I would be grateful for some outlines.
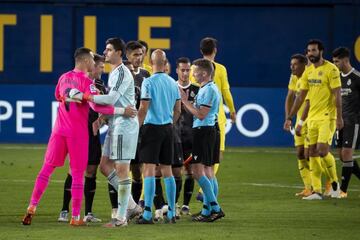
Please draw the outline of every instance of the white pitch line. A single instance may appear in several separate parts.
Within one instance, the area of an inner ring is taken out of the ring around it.
[[[41,150],[46,149],[46,146],[16,146],[18,145],[11,146],[7,145],[9,146],[1,146],[0,144],[0,149],[11,150],[24,150],[22,149],[30,150]]]
[[[290,185],[274,183],[255,183],[243,182],[238,184],[245,186],[263,187],[276,188],[283,188],[298,189],[302,189],[303,187],[304,186],[296,185]],[[4,182],[23,183],[29,183],[33,184],[33,182],[27,180],[21,179],[0,179],[0,182]],[[49,182],[52,183],[63,184],[65,180],[57,180],[53,179]],[[360,189],[348,189],[351,191],[360,192]],[[107,181],[101,181],[97,180],[96,182],[99,183],[107,183]]]
[[[287,185],[283,184],[269,183],[248,183],[244,182],[246,183],[239,183],[242,185],[247,186],[262,187],[279,188],[286,188],[297,189],[301,189],[305,187],[298,185]],[[360,190],[358,189],[350,189],[350,188],[347,190],[358,192],[360,192]]]

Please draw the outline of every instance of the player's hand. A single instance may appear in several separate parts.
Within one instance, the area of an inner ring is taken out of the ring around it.
[[[132,118],[136,117],[137,113],[137,111],[135,107],[130,105],[126,107],[124,112],[123,116],[127,117],[131,117]]]
[[[187,89],[186,93],[182,88],[179,87],[179,89],[181,97],[181,101],[184,103],[188,102],[189,91]]]
[[[230,118],[232,123],[234,124],[236,121],[236,112],[232,112],[234,113],[230,113]]]
[[[297,137],[298,135],[300,137],[301,136],[301,132],[302,126],[298,124],[295,129],[295,133]]]
[[[344,126],[343,118],[341,117],[337,117],[336,124],[336,128],[339,130],[341,130]]]
[[[284,130],[286,131],[290,131],[290,127],[292,123],[292,121],[287,119],[288,120],[285,120],[283,127]]]
[[[98,130],[100,129],[101,125],[101,119],[99,118],[93,122],[92,125],[93,135],[96,136],[97,136]]]
[[[70,90],[68,94],[70,99],[77,100],[75,101],[79,101],[81,102],[83,98],[83,93],[78,90],[79,89],[74,88]]]

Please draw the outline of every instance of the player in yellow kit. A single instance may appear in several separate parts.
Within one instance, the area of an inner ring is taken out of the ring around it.
[[[299,124],[302,126],[301,131],[299,134],[300,136],[294,134],[294,144],[296,148],[297,154],[298,164],[300,175],[303,181],[304,185],[304,189],[300,192],[295,194],[297,196],[307,196],[311,195],[311,179],[309,166],[308,153],[308,145],[305,140],[307,131],[307,127],[306,122],[302,121],[301,117],[304,111],[305,103],[303,103],[297,113],[296,123],[295,126]],[[285,103],[285,116],[289,116],[288,115],[295,100],[295,98],[300,92],[300,79],[306,67],[307,63],[307,59],[304,55],[300,54],[294,54],[291,58],[290,66],[291,70],[291,75],[288,87],[288,92]]]
[[[339,196],[340,190],[336,170],[335,160],[333,156],[329,151],[329,142],[332,138],[335,130],[335,124],[337,129],[342,129],[343,125],[341,99],[340,89],[341,89],[340,73],[336,66],[323,58],[323,53],[324,49],[323,44],[320,40],[310,40],[307,45],[307,49],[309,60],[313,63],[305,71],[301,78],[301,90],[284,124],[284,128],[288,129],[291,125],[291,120],[303,102],[307,93],[310,104],[308,116],[308,130],[309,146],[310,164],[313,194],[302,199],[307,200],[322,200],[321,176],[322,172],[321,161],[321,157],[330,175],[332,188],[331,197],[335,198]]]

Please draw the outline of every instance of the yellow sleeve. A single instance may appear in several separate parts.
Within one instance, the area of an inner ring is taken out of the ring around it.
[[[226,104],[228,107],[230,111],[230,113],[232,113],[236,111],[235,108],[232,95],[230,91],[230,89],[226,89],[224,90],[223,90],[222,94]]]
[[[230,86],[228,81],[227,72],[226,68],[224,67],[222,68],[221,69],[221,93],[222,95],[226,105],[228,106],[231,113],[235,112],[235,108],[233,99],[232,95],[230,91]]]
[[[341,87],[340,73],[337,67],[333,66],[331,70],[330,69],[329,78],[330,88],[333,89],[340,87]]]
[[[296,92],[297,88],[296,90],[296,76],[292,75],[290,75],[290,81],[289,79],[288,89]]]
[[[307,68],[302,75],[302,77],[300,79],[300,89],[303,90],[309,90],[308,79],[308,77]]]

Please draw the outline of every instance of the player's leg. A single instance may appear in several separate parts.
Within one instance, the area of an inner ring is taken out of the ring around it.
[[[141,224],[152,224],[152,209],[153,201],[155,194],[155,170],[156,166],[159,162],[160,150],[162,142],[163,142],[164,134],[158,126],[148,125],[144,125],[142,128],[142,136],[140,148],[140,160],[143,164],[144,188],[144,195],[145,205],[143,214],[136,223]]]
[[[321,160],[317,149],[318,133],[319,129],[319,125],[318,121],[309,121],[308,124],[308,134],[307,136],[309,140],[309,156],[310,166],[311,180],[311,184],[313,189],[313,193],[310,195],[302,198],[302,199],[307,200],[321,200],[322,198],[322,192],[321,177],[322,173]]]
[[[95,194],[96,190],[96,174],[98,165],[94,164],[96,165],[88,165],[86,170],[85,177],[84,193],[85,197],[85,214],[84,221],[87,222],[101,222],[102,220],[96,217],[93,213],[92,208]]]
[[[163,212],[162,208],[165,206],[165,202],[163,194],[163,189],[161,184],[161,180],[162,176],[160,167],[159,165],[155,167],[155,191],[154,202],[155,212],[154,221],[158,221],[162,219],[163,219]]]
[[[176,211],[175,199],[176,197],[176,185],[174,177],[172,171],[172,167],[174,156],[174,130],[172,126],[164,126],[163,129],[164,133],[164,137],[160,151],[159,159],[161,172],[164,179],[165,191],[168,204],[167,218],[165,219],[167,223],[175,223]]]
[[[67,149],[66,145],[65,138],[59,135],[53,134],[50,137],[43,165],[36,179],[35,184],[30,201],[30,203],[27,209],[27,212],[22,220],[23,225],[30,225],[32,220],[33,215],[35,214],[36,208],[39,202],[49,183],[49,179],[56,167],[63,166],[65,158],[67,153]]]
[[[183,204],[181,208],[181,214],[186,215],[190,214],[190,209],[189,204],[193,193],[194,187],[194,181],[193,174],[191,168],[191,164],[185,164],[184,167],[184,173],[185,177],[183,193]]]
[[[333,137],[336,129],[335,120],[331,120],[333,121],[323,121],[319,129],[319,134],[317,147],[320,157],[322,157],[324,163],[327,170],[329,174],[330,179],[332,188],[331,194],[331,197],[336,198],[339,196],[340,192],[340,187],[337,174],[336,167],[335,159],[331,152],[329,151],[332,140]]]
[[[306,158],[305,153],[305,145],[307,130],[307,125],[305,124],[302,129],[301,134],[301,136],[294,135],[294,141],[296,149],[298,163],[298,167],[300,175],[304,185],[304,189],[302,191],[295,194],[297,196],[301,196],[301,197],[305,196],[309,196],[311,193],[311,180],[308,155]]]
[[[70,211],[69,210],[69,206],[71,199],[71,191],[72,177],[70,171],[67,175],[67,177],[64,183],[63,204],[62,210],[61,211],[59,215],[58,221],[61,222],[68,222],[68,215]]]
[[[108,180],[108,190],[110,202],[112,207],[111,217],[114,221],[116,218],[117,208],[118,204],[117,200],[118,196],[117,194],[118,182],[116,176],[116,172],[114,168],[114,162],[109,159],[111,149],[110,140],[110,136],[111,135],[107,134],[104,142],[102,154],[99,167],[100,171]]]
[[[343,162],[342,171],[342,180],[340,190],[341,188],[340,198],[346,198],[347,196],[347,191],[349,182],[351,178],[351,176],[354,171],[353,149],[354,149],[356,145],[359,128],[359,124],[353,124],[346,122],[345,121],[344,127],[339,133],[339,137],[340,137],[342,141],[340,143],[342,147],[341,152],[341,158]]]
[[[182,177],[183,173],[182,171],[184,160],[183,155],[182,143],[176,141],[176,137],[174,140],[174,153],[172,165],[172,173],[174,177],[176,186],[176,194],[175,198],[176,208],[176,219],[180,219],[180,206],[178,205],[178,201],[182,188]]]
[[[223,212],[222,212],[215,196],[212,184],[207,176],[206,177],[205,167],[211,167],[213,163],[213,156],[215,141],[215,129],[211,127],[204,127],[199,129],[193,129],[193,158],[194,158],[192,166],[193,173],[195,178],[202,189],[204,194],[204,203],[203,208],[200,215],[195,217],[193,221],[214,221],[224,216]]]
[[[66,138],[67,144],[69,151],[70,168],[72,177],[71,196],[72,194],[72,218],[70,224],[76,226],[84,225],[83,221],[80,217],[82,201],[84,193],[84,176],[88,161],[88,155],[89,145],[88,139],[81,138],[81,139],[73,137],[74,138]]]
[[[99,136],[94,136],[90,133],[89,140],[89,144],[88,163],[85,174],[85,183],[84,187],[85,203],[85,214],[84,221],[89,222],[101,222],[101,220],[94,215],[92,211],[92,207],[96,190],[96,179],[98,166],[100,162],[101,156],[101,145]]]

